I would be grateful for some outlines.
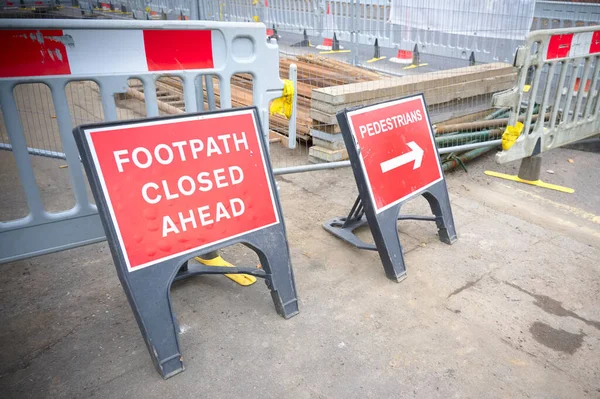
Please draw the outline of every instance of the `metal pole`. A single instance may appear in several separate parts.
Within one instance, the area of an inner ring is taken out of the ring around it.
[[[292,103],[292,113],[289,120],[288,133],[288,148],[292,149],[296,148],[296,120],[297,98],[297,68],[296,64],[291,64],[289,68],[289,80],[291,80],[294,88]]]
[[[65,153],[35,148],[27,147],[28,154],[34,155],[60,159],[66,160],[66,156]],[[4,143],[0,143],[0,150],[4,150],[11,151],[13,150],[12,145]]]
[[[499,139],[485,142],[474,143],[451,147],[441,148],[438,150],[439,154],[445,154],[454,152],[458,152],[482,147],[492,146],[496,146],[501,145],[502,141],[503,140]]]
[[[316,171],[327,169],[333,169],[351,166],[350,161],[340,161],[338,162],[324,163],[309,165],[303,165],[290,167],[278,168],[273,170],[273,174],[276,175],[291,174]]]
[[[351,64],[355,66],[359,64],[358,55],[359,50],[358,39],[358,29],[359,25],[358,20],[358,16],[360,11],[360,7],[359,0],[353,0],[351,4],[353,9],[351,19],[350,18],[351,24],[350,29],[353,48],[351,58]]]

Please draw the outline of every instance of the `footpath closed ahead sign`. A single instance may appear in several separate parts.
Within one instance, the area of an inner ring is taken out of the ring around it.
[[[332,219],[324,224],[324,228],[340,238],[361,249],[375,249],[379,252],[387,277],[395,281],[401,281],[406,275],[402,248],[398,238],[397,221],[409,219],[432,221],[436,222],[440,239],[450,244],[457,239],[446,186],[423,94],[408,97],[338,113],[337,117],[349,155],[360,196],[347,217]],[[433,216],[418,216],[398,215],[403,202],[421,193],[429,202]],[[363,243],[352,231],[368,222],[376,245]]]
[[[436,147],[423,98],[422,96],[416,96],[376,105],[348,112],[347,116],[363,170],[368,181],[372,199],[378,213],[441,180],[443,176]]]
[[[281,211],[266,148],[255,107],[199,114],[83,126],[75,129],[74,133],[111,249],[117,270],[157,368],[165,378],[183,370],[169,298],[169,287],[173,280],[196,274],[211,273],[246,273],[265,278],[278,312],[287,319],[298,312],[297,298]],[[187,263],[188,259],[236,242],[246,243],[260,255],[262,268],[219,268]]]
[[[279,222],[265,159],[251,110],[225,114],[214,114],[169,120],[158,120],[122,126],[112,126],[86,130],[86,135],[113,222],[118,233],[119,243],[130,271],[135,271],[174,256],[201,248],[214,243],[275,224]]]

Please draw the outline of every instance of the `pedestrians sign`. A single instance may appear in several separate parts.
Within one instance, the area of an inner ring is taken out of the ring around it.
[[[424,101],[423,96],[415,96],[347,112],[350,128],[360,160],[361,166],[368,182],[371,198],[378,213],[402,201],[412,194],[416,193],[441,180],[443,176]]]
[[[169,287],[174,280],[197,274],[236,274],[243,273],[265,278],[279,314],[288,319],[298,312],[296,292],[278,197],[256,108],[242,108],[233,110],[81,126],[75,129],[74,133],[111,250],[118,274],[158,371],[166,378],[183,370],[177,335],[177,329],[170,306]],[[248,268],[216,267],[187,263],[189,259],[237,242],[248,245],[260,255],[262,269]]]
[[[337,117],[348,152],[359,191],[359,195],[348,217],[332,219],[324,224],[325,229],[361,249],[375,250],[379,252],[387,276],[394,281],[405,279],[406,273],[401,245],[398,238],[397,221],[410,219],[436,222],[440,239],[449,244],[457,240],[446,186],[423,94],[404,98],[338,113]],[[423,195],[428,201],[434,216],[398,215],[403,202],[418,194]],[[370,227],[376,245],[363,243],[352,231],[367,223]]]

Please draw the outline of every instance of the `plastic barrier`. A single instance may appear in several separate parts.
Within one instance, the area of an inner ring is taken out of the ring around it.
[[[509,0],[492,2],[474,1],[458,1],[449,3],[443,0],[434,0],[425,4],[419,0],[308,0],[304,1],[290,0],[215,0],[206,4],[203,18],[232,21],[251,21],[256,14],[268,27],[274,26],[281,30],[299,33],[306,29],[309,35],[331,38],[334,32],[339,40],[358,44],[373,45],[376,39],[381,47],[412,51],[416,44],[421,53],[467,60],[471,58],[476,62],[512,62],[515,50],[523,41],[529,30],[596,24],[600,22],[600,4],[523,0]],[[333,23],[329,22],[327,18],[333,18]]]
[[[534,19],[531,30],[552,29],[565,28],[588,25],[596,25],[600,24],[600,6],[591,2],[585,3],[558,1],[545,1],[537,0],[535,4]]]
[[[303,1],[291,0],[223,0],[219,1],[207,2],[204,6],[204,12],[201,11],[201,15],[217,15],[219,20],[232,21],[253,21],[257,17],[259,21],[264,23],[270,28],[274,25],[279,29],[294,30],[301,33],[303,29],[309,30],[311,34],[317,34],[321,32],[322,26],[322,16],[324,17],[325,6],[323,1],[317,0],[307,0]]]
[[[29,210],[27,217],[0,223],[0,263],[8,262],[101,241],[105,238],[96,207],[88,198],[85,179],[72,133],[73,126],[65,87],[70,82],[91,80],[99,86],[104,121],[117,121],[115,94],[128,92],[128,78],[137,78],[143,83],[147,117],[159,116],[155,81],[163,75],[180,77],[182,83],[186,113],[204,110],[202,95],[203,76],[218,76],[220,84],[220,109],[231,108],[231,76],[237,73],[250,73],[253,77],[253,102],[258,108],[263,132],[268,133],[269,102],[281,96],[284,85],[279,78],[278,46],[265,42],[265,25],[253,23],[233,23],[186,21],[168,21],[12,20],[0,20],[0,50],[8,61],[0,63],[0,103],[12,150],[14,155]],[[66,158],[76,204],[69,210],[57,213],[46,212],[34,173],[28,147],[14,92],[16,85],[41,82],[50,90],[62,146],[61,157]]]
[[[520,68],[517,86],[507,91],[496,94],[493,99],[493,107],[510,107],[509,126],[518,126],[519,131],[514,134],[515,140],[509,139],[510,131],[505,134],[504,151],[497,154],[496,159],[500,164],[533,156],[538,154],[600,133],[600,104],[598,91],[600,68],[600,26],[555,30],[543,30],[531,32],[528,36],[525,45],[518,49],[514,65]],[[526,108],[524,115],[519,117],[523,104]]]

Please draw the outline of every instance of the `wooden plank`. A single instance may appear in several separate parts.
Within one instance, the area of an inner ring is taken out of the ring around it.
[[[423,91],[427,88],[460,84],[475,80],[516,73],[516,69],[509,64],[499,63],[492,63],[423,74],[384,79],[370,82],[364,82],[313,90],[312,99],[334,105],[350,104],[373,99],[397,97]]]
[[[322,67],[315,65],[305,64],[297,68],[297,76],[298,80],[321,88],[326,87],[361,82],[365,80],[346,75],[342,71]],[[294,62],[287,60],[281,60],[281,64],[287,62],[290,64]]]
[[[272,130],[270,130],[269,133],[270,143],[276,142],[280,142],[282,146],[287,147],[285,148],[289,147],[289,140],[288,136],[279,133]]]
[[[445,103],[460,99],[493,93],[511,88],[514,84],[516,80],[516,74],[511,74],[478,80],[467,83],[460,83],[446,86],[425,88],[420,92],[424,93],[427,104],[431,105]],[[353,106],[362,106],[403,97],[396,94],[388,96],[384,96],[373,99],[368,99],[350,103],[334,105],[312,99],[311,106],[310,117],[324,123],[335,124],[335,114],[340,111]]]
[[[428,107],[430,115],[431,122],[435,124],[447,124],[451,120],[459,119],[466,115],[468,119],[481,115],[481,118],[490,113],[489,105],[491,100],[491,94],[475,97],[477,98],[468,98],[455,101],[450,104],[440,104]],[[337,124],[326,124],[316,120],[312,120],[311,131],[311,136],[314,129],[332,135],[341,135],[341,130]]]
[[[381,74],[362,68],[351,65],[331,58],[310,54],[303,55],[298,55],[296,58],[300,61],[307,63],[318,65],[323,67],[336,69],[344,72],[354,77],[359,77],[366,81],[367,80],[377,80],[382,78]]]
[[[470,113],[487,110],[489,107],[491,102],[492,94],[489,94],[455,101],[449,104],[440,104],[429,107],[430,120],[433,125],[440,124],[447,120],[460,117]]]
[[[442,84],[451,84],[463,82],[479,78],[483,78],[516,72],[516,68],[504,63],[492,63],[465,67],[433,72],[422,74],[410,75],[399,77],[380,79],[383,88],[399,84],[404,85],[414,83],[429,82],[442,80],[447,80],[450,82]],[[317,91],[335,95],[353,93],[352,86],[349,87],[335,87]],[[364,88],[359,86],[357,92],[361,91]]]

